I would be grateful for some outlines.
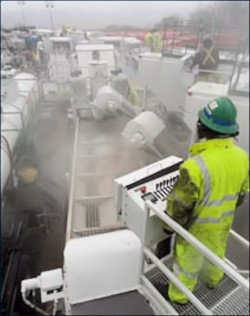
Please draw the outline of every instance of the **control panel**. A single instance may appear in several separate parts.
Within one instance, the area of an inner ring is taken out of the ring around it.
[[[166,210],[167,202],[167,198],[179,176],[179,167],[183,161],[181,158],[174,156],[169,157],[124,176],[115,180],[115,201],[119,219],[138,235],[147,245],[151,245],[155,242],[159,242],[162,238],[166,238],[166,234],[164,233],[160,224],[160,220],[153,211],[150,211],[149,218],[145,207],[145,201],[149,200],[156,205],[159,210],[163,212]]]
[[[132,198],[138,200],[139,205],[140,204],[147,200],[149,200],[155,204],[159,207],[159,209],[164,211],[166,208],[166,201],[167,197],[171,192],[174,185],[174,184],[178,178],[179,171],[177,170],[162,176],[159,178],[150,180],[147,182],[135,188],[130,189],[129,194]]]

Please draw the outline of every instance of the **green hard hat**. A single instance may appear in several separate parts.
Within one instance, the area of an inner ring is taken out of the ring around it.
[[[222,134],[226,134],[233,135],[237,133],[239,129],[239,125],[236,121],[237,114],[237,110],[235,106],[231,100],[225,97],[220,97],[208,103],[208,104],[204,109],[200,110],[198,114],[199,118],[203,125],[204,125],[211,130]]]

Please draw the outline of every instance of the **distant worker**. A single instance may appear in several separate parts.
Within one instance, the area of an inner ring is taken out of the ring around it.
[[[180,165],[179,177],[167,199],[167,206],[166,213],[200,241],[218,256],[224,260],[229,232],[233,222],[236,208],[242,204],[245,196],[249,190],[249,161],[247,153],[235,145],[232,140],[239,132],[239,127],[236,121],[237,111],[231,100],[225,97],[221,97],[212,101],[198,113],[197,132],[197,142],[191,146],[189,151],[190,157]],[[223,276],[223,271],[217,266],[208,261],[197,249],[177,234],[174,249],[173,271],[181,282],[192,292],[195,287],[200,273],[203,280],[209,288],[215,288]],[[180,290],[171,283],[168,288],[159,283],[155,285],[166,299],[182,304],[187,303],[188,299]],[[171,235],[171,229],[168,225],[162,224]]]
[[[157,31],[157,29],[152,29],[151,32],[146,33],[144,41],[146,46],[149,47],[150,47],[150,51],[156,53],[160,53],[161,51],[162,43],[162,39],[160,35]]]
[[[152,35],[152,33],[150,32],[148,32],[145,34],[144,41],[145,46],[149,47],[151,50]]]
[[[161,35],[158,33],[157,29],[154,29],[151,31],[152,35],[152,40],[151,47],[151,51],[155,53],[161,53],[162,44],[162,40]]]
[[[219,64],[219,53],[214,44],[209,36],[206,36],[203,42],[203,44],[200,48],[198,52],[194,55],[191,67],[191,69],[197,65],[198,65],[199,69],[199,79],[202,81],[209,81],[210,78],[212,78],[217,82],[221,81],[221,79],[218,73],[212,73],[212,71],[217,71]],[[211,71],[211,73],[207,72],[205,71]]]
[[[114,78],[112,83],[112,87],[119,93],[127,100],[132,104],[137,106],[140,105],[140,100],[141,102],[139,95],[135,89],[133,89],[129,83],[128,79],[124,74],[120,73],[118,73]]]

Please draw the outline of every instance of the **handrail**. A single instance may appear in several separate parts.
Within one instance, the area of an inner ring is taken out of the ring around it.
[[[167,302],[153,285],[150,280],[146,277],[142,275],[141,280],[143,284],[145,287],[143,291],[145,296],[147,297],[146,293],[145,288],[151,292],[153,293],[153,297],[157,300],[155,303],[156,305],[157,303],[157,309],[161,308],[161,312],[157,311],[157,315],[170,315],[174,316],[175,315],[180,315],[177,312],[168,301]],[[154,302],[153,304],[152,301],[152,296],[150,300],[152,304],[154,307]],[[166,309],[168,312],[168,314],[166,314]]]
[[[231,228],[230,231],[229,231],[232,236],[233,237],[238,241],[245,247],[248,249],[249,249],[249,241],[247,240],[239,234],[233,230]]]
[[[199,72],[206,73],[210,73],[214,74],[212,73],[218,74],[222,74],[230,76],[231,74],[232,73],[228,71],[214,70],[200,69],[199,68]]]
[[[75,131],[75,135],[73,151],[72,160],[71,172],[70,191],[69,201],[68,208],[67,220],[66,233],[66,238],[65,243],[69,240],[71,236],[72,220],[74,203],[75,193],[75,184],[76,170],[77,150],[79,130],[79,117],[77,117],[76,120]]]
[[[151,259],[154,264],[168,277],[168,279],[174,283],[176,287],[178,287],[188,298],[193,304],[202,314],[203,315],[213,315],[211,311],[205,307],[205,305],[189,290],[187,288],[167,267],[147,248],[144,248],[144,253],[147,257]]]
[[[155,205],[150,201],[145,201],[146,206],[151,210],[163,221],[167,224],[177,233],[197,249],[214,264],[219,267],[231,278],[239,285],[248,290],[249,290],[249,282],[232,268],[208,248],[192,235],[165,213],[157,209]]]

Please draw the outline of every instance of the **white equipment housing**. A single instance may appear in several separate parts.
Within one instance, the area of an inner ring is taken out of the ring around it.
[[[70,70],[69,61],[68,61],[71,51],[72,46],[71,48],[72,42],[71,44],[71,39],[67,37],[52,37],[49,39],[50,43],[50,56],[49,67],[50,79],[58,84],[64,84],[68,82],[69,82],[70,74]]]
[[[64,53],[55,53],[50,56],[49,69],[51,82],[52,81],[56,82],[54,83],[63,84],[69,82],[70,72],[69,64],[67,59]]]
[[[126,114],[130,117],[134,117],[136,113],[134,108],[132,104],[131,104],[121,95],[112,88],[113,87],[107,86],[103,86],[97,92],[95,101],[93,104],[93,114],[95,119],[101,119],[114,115],[119,111],[120,111]]]
[[[10,155],[14,150],[18,140],[20,134],[29,122],[30,118],[34,111],[35,106],[39,96],[37,82],[34,76],[30,74],[26,73],[21,73],[12,78],[16,83],[17,95],[16,99],[13,99],[13,95],[10,95],[10,99],[8,98],[2,103],[1,124],[1,146],[1,196],[11,171],[11,160]],[[11,153],[8,152],[8,146],[10,151]],[[13,90],[9,92],[13,94]]]
[[[147,111],[141,113],[127,123],[124,130],[123,129],[122,135],[127,139],[133,144],[140,148],[147,148],[147,147],[151,149],[159,155],[157,150],[154,145],[154,141],[157,136],[164,130],[165,126],[162,120],[153,112]]]
[[[158,241],[159,241],[167,236],[162,230],[159,220],[153,213],[150,213],[148,223],[146,228],[147,214],[145,207],[145,201],[150,200],[154,202],[156,206],[164,212],[166,208],[166,198],[178,176],[179,171],[179,167],[183,160],[180,158],[175,156],[171,156],[160,161],[147,166],[115,180],[115,199],[116,207],[120,217],[120,220],[123,222],[147,245],[153,246]]]
[[[67,242],[64,252],[65,282],[67,285],[67,294],[70,306],[71,305],[130,291],[135,290],[139,288],[140,271],[142,262],[141,254],[142,250],[140,241],[138,237],[128,230],[121,230],[103,234],[99,234],[83,238],[72,239]]]
[[[237,137],[238,142],[236,144],[241,147],[249,153],[249,98],[245,96],[236,95],[230,94],[229,87],[229,83],[221,84],[214,83],[208,82],[203,82],[197,81],[188,91],[186,98],[186,110],[184,114],[184,119],[188,126],[193,130],[195,130],[197,119],[197,115],[198,111],[202,109],[213,99],[225,96],[229,97],[235,105],[237,109],[237,121],[240,127],[240,133]]]
[[[90,76],[89,68],[89,64],[93,59],[93,52],[98,50],[99,54],[99,58],[101,61],[105,61],[107,62],[108,70],[108,75],[110,75],[110,71],[115,69],[116,67],[116,63],[115,50],[113,45],[96,44],[90,45],[91,44],[87,44],[83,45],[76,45],[76,51],[78,63],[78,66],[82,73],[82,77],[86,78]]]
[[[99,61],[93,60],[89,62],[89,78],[91,82],[91,88],[93,97],[94,96],[96,96],[97,91],[102,87],[107,85],[109,80],[108,67],[108,65],[106,61]]]
[[[193,83],[195,74],[194,72],[188,72],[186,68],[190,61],[191,56],[188,55],[181,58],[162,57],[161,53],[155,53],[148,52],[140,54],[139,59],[139,72],[138,76],[140,81],[157,95],[158,99],[165,105],[168,111],[175,111],[182,110],[185,103],[186,91],[189,86]]]

